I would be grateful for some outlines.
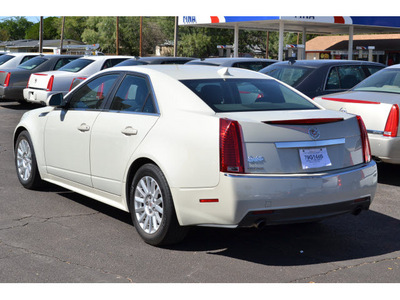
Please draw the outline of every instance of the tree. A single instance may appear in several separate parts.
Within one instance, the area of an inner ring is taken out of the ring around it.
[[[43,39],[46,40],[59,39],[58,28],[57,29],[59,17],[48,17],[43,19]],[[27,39],[31,39],[38,40],[39,38],[40,23],[38,22],[31,26],[26,32],[25,38]]]
[[[10,18],[0,23],[0,33],[2,37],[2,39],[7,40],[16,40],[23,39],[25,38],[25,34],[33,24],[33,23],[29,21],[24,17],[10,17]]]
[[[89,17],[79,16],[69,16],[65,18],[64,35],[64,39],[69,39],[74,40],[81,41],[81,37],[86,27],[86,22]],[[59,39],[61,35],[61,30],[62,18],[58,18],[54,20],[54,25],[57,29],[57,39]]]

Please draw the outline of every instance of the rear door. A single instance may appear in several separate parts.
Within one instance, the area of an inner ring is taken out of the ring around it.
[[[155,102],[155,98],[150,87],[150,83],[147,78],[132,74],[127,74],[113,97],[108,111],[104,111],[99,114],[94,124],[92,132],[90,151],[90,157],[93,186],[96,188],[113,194],[120,195],[123,188],[124,176],[128,166],[127,164],[130,158],[136,149],[159,118],[159,114]]]

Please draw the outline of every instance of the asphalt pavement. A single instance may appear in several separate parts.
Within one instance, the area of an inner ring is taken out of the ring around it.
[[[362,213],[358,216],[344,215],[315,224],[272,226],[263,230],[249,229],[237,229],[193,228],[188,236],[181,244],[165,248],[157,248],[144,243],[134,229],[129,214],[51,184],[38,191],[25,190],[18,181],[13,160],[12,133],[22,114],[34,106],[2,101],[0,105],[0,283],[400,283],[400,166],[379,164],[379,183],[376,195],[369,211]]]

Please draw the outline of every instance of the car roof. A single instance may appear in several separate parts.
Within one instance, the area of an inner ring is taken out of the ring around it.
[[[220,65],[228,63],[243,62],[250,62],[254,61],[255,62],[259,61],[270,62],[277,62],[277,60],[271,59],[258,58],[240,57],[233,58],[229,57],[223,57],[219,58],[211,58],[197,59],[190,62],[197,63],[205,63],[203,64],[211,63],[216,65]]]
[[[374,62],[355,60],[350,60],[328,59],[323,59],[321,60],[291,60],[278,62],[273,65],[275,66],[284,65],[313,67],[317,68],[318,67],[329,65],[347,65],[351,64],[364,65],[371,65],[384,66],[384,65],[380,63]]]
[[[112,71],[118,69],[118,71],[129,71],[143,73],[156,76],[167,76],[177,80],[192,79],[224,78],[231,78],[235,77],[240,78],[258,78],[265,79],[270,77],[261,73],[239,68],[229,67],[221,67],[209,66],[169,64],[162,65],[148,64],[147,65],[133,66],[121,66],[117,68],[112,68],[102,71],[103,72]]]

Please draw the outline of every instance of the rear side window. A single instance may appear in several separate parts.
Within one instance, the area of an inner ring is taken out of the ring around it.
[[[86,67],[90,64],[94,62],[94,60],[88,59],[76,59],[69,63],[59,69],[61,71],[74,72],[78,72]]]
[[[127,59],[125,58],[121,58],[117,59],[110,59],[106,60],[104,64],[103,65],[102,70],[105,69],[110,68],[124,61],[125,60]]]
[[[47,59],[40,57],[35,57],[31,59],[30,59],[18,66],[18,68],[24,69],[27,70],[32,70],[34,69],[46,61],[47,61]]]
[[[326,90],[345,89],[350,89],[363,80],[366,76],[361,66],[338,66],[332,68],[329,73],[326,86]]]
[[[371,75],[384,68],[385,67],[373,66],[366,66]]]
[[[22,64],[35,57],[37,56],[25,56],[22,60],[20,64]]]
[[[16,56],[10,55],[4,55],[0,56],[0,65],[4,64],[6,62],[15,57]]]
[[[145,79],[141,77],[131,75],[127,75],[122,82],[115,95],[111,105],[110,110],[120,111],[127,112],[136,112],[155,113],[152,95]]]
[[[273,67],[269,67],[264,73],[281,81],[282,81],[291,86],[294,86],[301,82],[308,74],[312,72],[313,69],[309,68],[298,67],[282,66],[277,66]]]
[[[199,80],[182,80],[181,82],[187,86],[191,90],[216,112],[262,111],[279,110],[293,110],[318,109],[314,104],[282,84],[274,80],[266,79],[203,79]]]

